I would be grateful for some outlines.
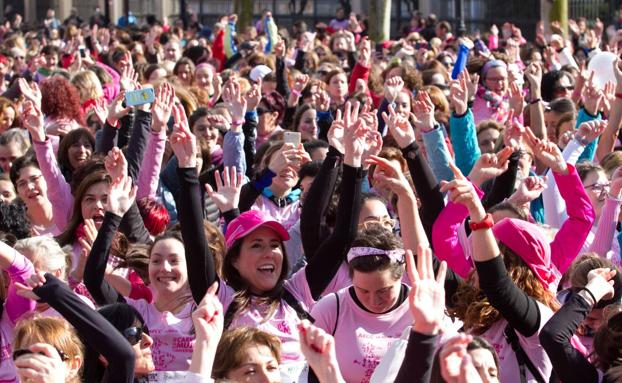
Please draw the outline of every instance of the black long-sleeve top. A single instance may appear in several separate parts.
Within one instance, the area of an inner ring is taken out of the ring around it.
[[[491,180],[489,190],[484,190],[485,194],[482,200],[482,204],[485,209],[492,207],[510,197],[514,191],[520,156],[520,152],[515,152],[509,157],[508,169],[501,175]]]
[[[319,299],[322,293],[333,278],[346,257],[348,251],[357,234],[362,194],[362,181],[367,173],[361,168],[354,168],[344,163],[341,191],[337,209],[337,215],[335,227],[332,233],[319,247],[305,268],[305,272],[312,296],[315,300]]]
[[[185,251],[189,285],[193,297],[198,304],[204,296],[208,288],[216,279],[211,251],[207,245],[203,229],[203,219],[198,179],[195,168],[179,168],[178,173],[180,181],[180,192],[177,198],[176,203],[178,208]],[[100,305],[125,301],[124,297],[115,290],[104,278],[112,240],[122,218],[107,211],[86,263],[84,274],[84,283],[96,303]],[[203,248],[202,252],[197,254],[194,250],[195,246]]]
[[[342,156],[340,152],[331,146],[328,151],[327,155],[307,194],[301,210],[300,222],[301,240],[305,257],[309,260],[314,256],[322,241],[322,239],[327,237],[330,233],[330,229],[326,222],[326,210],[330,203],[341,166]]]
[[[562,382],[567,383],[588,383],[592,382],[597,383],[599,380],[599,373],[595,366],[591,364],[589,360],[572,345],[570,341],[580,324],[587,316],[593,307],[582,297],[578,293],[573,293],[566,303],[553,316],[546,324],[541,331],[539,335],[540,343],[547,353],[550,359],[555,372]]]
[[[427,383],[430,381],[431,372],[437,343],[437,335],[429,335],[421,334],[415,331],[411,331],[403,360],[394,383],[418,383],[416,382]]]
[[[288,83],[287,71],[286,67],[285,62],[282,58],[276,58],[276,80],[277,84],[276,91],[281,94],[286,101],[289,96],[290,91]]]
[[[121,148],[128,144],[130,137],[133,124],[134,114],[133,110],[119,120],[120,125],[119,129],[112,126],[106,121],[102,129],[102,134],[98,143],[97,144],[95,152],[106,155],[115,145]]]
[[[244,139],[243,146],[247,166],[246,175],[249,179],[253,177],[253,169],[255,160],[258,118],[256,112],[248,112],[245,116],[245,121],[242,126],[242,130],[244,135]]]
[[[480,287],[493,307],[498,310],[505,320],[517,331],[525,337],[533,336],[538,330],[540,326],[541,314],[536,300],[515,285],[508,274],[502,257],[498,256],[490,260],[482,262],[475,261],[475,265],[478,273]]]
[[[265,188],[271,185],[273,179],[276,175],[268,167],[255,176],[252,181],[247,183],[242,186],[240,193],[239,205],[238,206],[241,213],[250,210],[257,199]]]
[[[198,304],[203,298],[209,287],[217,278],[212,252],[209,247],[204,233],[202,201],[199,183],[196,168],[178,168],[177,172],[180,186],[180,193],[176,198],[176,202],[186,258],[188,273],[188,280],[194,300]]]
[[[48,272],[45,276],[47,282],[39,287],[34,288],[33,292],[57,311],[74,327],[83,341],[106,359],[111,368],[106,369],[108,381],[118,383],[125,382],[129,383],[134,382],[135,354],[129,343],[117,329],[101,315],[89,307],[65,284]]]
[[[84,283],[91,296],[95,301],[100,306],[117,302],[125,302],[123,296],[116,291],[104,278],[111,245],[122,218],[110,212],[106,212],[103,221],[86,262],[83,278]]]
[[[420,214],[423,227],[429,242],[432,243],[432,228],[438,216],[445,205],[443,195],[440,190],[440,184],[436,178],[427,160],[421,151],[419,146],[414,142],[401,150],[407,162],[410,174],[413,180],[416,192],[421,203]],[[453,296],[457,290],[462,280],[454,271],[448,268],[445,280],[445,286],[446,302],[453,302]],[[436,273],[440,267],[441,263],[436,257],[433,257],[433,267]]]

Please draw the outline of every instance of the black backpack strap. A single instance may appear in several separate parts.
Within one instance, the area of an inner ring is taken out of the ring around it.
[[[230,303],[230,304],[225,312],[224,316],[223,331],[225,331],[228,329],[232,322],[235,314],[237,310],[237,305],[235,299]]]
[[[288,289],[284,288],[282,297],[285,302],[295,310],[299,319],[304,320],[308,320],[312,323],[315,322],[314,318],[303,308],[299,300],[294,297]]]
[[[506,340],[511,346],[515,354],[519,366],[520,378],[520,383],[527,383],[527,377],[526,368],[538,383],[546,383],[546,380],[541,375],[539,371],[529,358],[520,344],[518,337],[514,329],[508,323],[504,329],[504,333]]]
[[[338,323],[340,310],[340,301],[339,297],[337,293],[333,293],[336,299],[336,315],[335,324],[333,330],[331,334],[333,336],[335,335]]]

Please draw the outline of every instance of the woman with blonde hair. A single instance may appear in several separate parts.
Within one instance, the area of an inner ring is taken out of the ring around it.
[[[71,81],[78,91],[81,105],[82,116],[86,114],[87,110],[96,104],[98,100],[102,99],[104,96],[102,85],[96,74],[90,70],[85,70],[74,75]]]
[[[77,383],[81,381],[80,373],[84,357],[82,344],[74,329],[63,318],[35,317],[21,321],[16,328],[15,338],[13,343],[14,349],[12,356],[15,362],[18,376],[22,382],[42,382],[49,383],[56,382]]]

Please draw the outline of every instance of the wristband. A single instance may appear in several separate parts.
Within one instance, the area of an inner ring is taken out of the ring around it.
[[[576,135],[575,138],[576,141],[583,146],[586,146],[591,142],[585,138],[584,138],[580,136]]]
[[[291,89],[291,94],[292,94],[297,97],[300,98],[302,94],[302,93],[294,89],[292,91]]]
[[[494,225],[494,221],[491,214],[490,213],[486,214],[486,215],[482,221],[478,222],[469,221],[469,226],[471,230],[471,231],[475,231],[485,229],[489,229],[493,227]]]
[[[542,100],[541,98],[537,98],[537,99],[532,100],[528,103],[531,105],[533,105],[541,102]]]
[[[232,121],[232,126],[240,126],[244,124],[245,120],[246,119],[240,119]]]
[[[593,294],[587,287],[583,287],[580,291],[584,291],[591,297],[593,301],[592,305],[597,305],[595,304],[599,302],[598,301]]]

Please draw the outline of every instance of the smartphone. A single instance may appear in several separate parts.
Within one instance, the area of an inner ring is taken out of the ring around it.
[[[139,90],[127,91],[125,94],[125,103],[127,107],[137,106],[149,103],[153,103],[155,100],[155,94],[153,88],[144,88]]]
[[[300,146],[301,140],[301,134],[302,133],[298,132],[285,131],[284,134],[284,143],[288,143],[292,144],[296,147]]]
[[[79,49],[80,55],[82,58],[86,57],[85,51],[85,47],[84,46],[80,46]]]

